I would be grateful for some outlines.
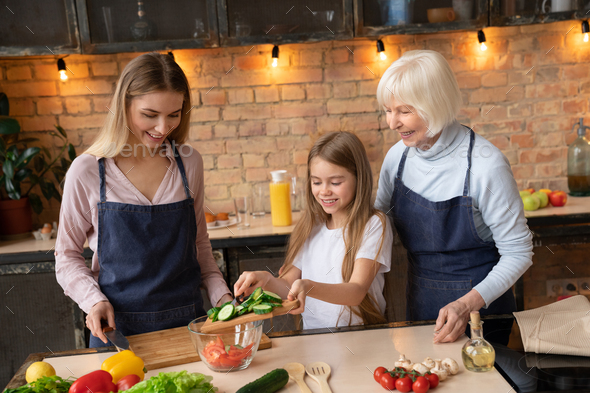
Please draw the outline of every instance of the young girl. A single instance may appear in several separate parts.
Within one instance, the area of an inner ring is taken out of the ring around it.
[[[309,329],[385,322],[384,273],[389,272],[392,243],[392,232],[385,215],[372,207],[371,198],[373,179],[368,158],[361,141],[353,134],[345,132],[336,132],[324,135],[315,143],[308,156],[308,179],[306,185],[306,209],[291,235],[285,262],[278,278],[266,271],[244,272],[234,286],[235,295],[249,294],[257,287],[274,292],[290,300],[298,299],[301,307],[291,310],[291,314],[303,314],[303,329]]]

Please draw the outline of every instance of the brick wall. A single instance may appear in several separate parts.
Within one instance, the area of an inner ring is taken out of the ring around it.
[[[214,210],[232,210],[231,197],[245,190],[249,183],[268,183],[270,170],[282,168],[303,177],[308,149],[319,133],[337,130],[353,131],[364,141],[376,177],[386,151],[398,141],[397,135],[386,127],[384,113],[379,109],[375,95],[379,78],[390,63],[409,49],[432,49],[441,52],[451,64],[463,93],[464,105],[459,118],[499,147],[509,159],[520,187],[567,189],[567,146],[575,137],[571,126],[581,117],[590,122],[587,115],[590,92],[590,43],[583,43],[579,21],[567,21],[553,24],[485,29],[489,50],[480,52],[475,32],[461,32],[383,37],[389,60],[379,61],[374,41],[364,39],[280,46],[279,67],[271,68],[271,45],[218,49],[174,51],[175,57],[188,76],[196,106],[192,109],[190,142],[204,157],[207,205]],[[66,128],[79,154],[89,145],[105,118],[110,94],[121,70],[137,53],[112,55],[71,55],[66,58],[69,80],[65,83],[59,82],[55,57],[0,59],[0,89],[10,97],[11,115],[19,120],[25,132],[40,137],[46,146],[54,144],[48,133],[56,123]],[[54,203],[37,221],[54,220],[57,216],[59,207]]]

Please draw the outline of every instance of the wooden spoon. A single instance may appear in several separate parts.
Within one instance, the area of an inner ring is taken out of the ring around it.
[[[303,364],[299,363],[288,363],[283,367],[288,373],[290,377],[296,382],[302,393],[312,393],[308,386],[304,381],[305,372],[305,368]]]
[[[314,362],[306,365],[305,369],[308,375],[317,382],[320,386],[322,393],[332,393],[328,383],[328,379],[331,373],[331,368],[327,363],[323,362]]]

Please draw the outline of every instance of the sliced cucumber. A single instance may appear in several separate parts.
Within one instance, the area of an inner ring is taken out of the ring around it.
[[[273,306],[260,304],[253,307],[253,310],[255,314],[266,314],[272,312],[273,308]]]
[[[216,322],[218,318],[218,316],[220,309],[216,309],[218,310],[214,311],[210,317],[212,322]]]
[[[282,307],[282,305],[277,303],[269,302],[261,302],[260,305],[267,305],[273,307],[273,308]]]
[[[263,291],[261,287],[257,287],[259,288],[256,288],[254,292],[253,292],[251,296],[254,301],[259,300],[263,293]]]
[[[272,302],[279,303],[283,304],[282,303],[282,298],[278,295],[272,292],[268,291],[263,291],[263,294],[266,299]]]
[[[234,316],[235,312],[235,308],[232,304],[227,304],[220,310],[217,316],[217,319],[224,321],[231,319]]]
[[[210,317],[216,312],[218,312],[220,308],[216,307],[214,307],[210,309],[207,312],[207,316]]]

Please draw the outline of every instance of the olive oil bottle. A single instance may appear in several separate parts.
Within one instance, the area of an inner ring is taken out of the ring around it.
[[[495,360],[495,351],[491,344],[484,339],[482,327],[483,323],[480,319],[480,315],[478,311],[473,311],[470,315],[471,321],[469,322],[471,329],[471,337],[464,345],[462,349],[462,358],[465,368],[470,371],[477,372],[485,372],[493,369]]]

